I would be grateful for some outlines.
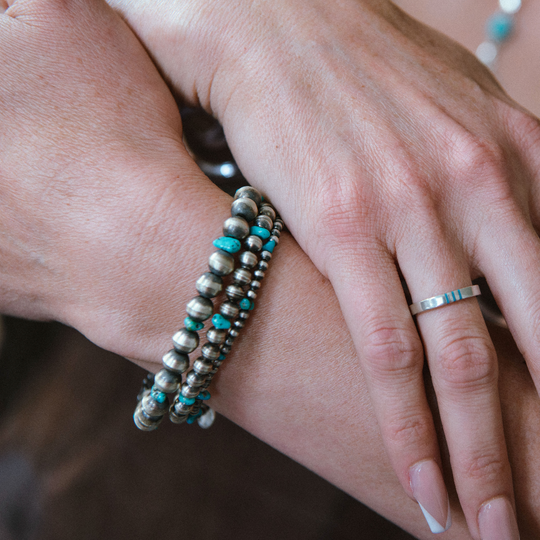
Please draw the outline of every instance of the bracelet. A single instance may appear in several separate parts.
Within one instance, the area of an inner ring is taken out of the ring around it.
[[[184,327],[173,336],[173,348],[162,357],[163,368],[155,375],[148,374],[144,381],[133,417],[136,426],[143,431],[151,431],[157,428],[168,411],[170,421],[177,424],[197,422],[203,428],[211,427],[215,418],[215,412],[207,403],[211,396],[208,388],[248,319],[275,248],[279,241],[284,224],[271,204],[263,201],[261,194],[254,188],[246,186],[236,192],[231,208],[231,217],[226,220],[223,227],[223,236],[214,240],[213,244],[217,249],[209,258],[209,271],[201,275],[195,284],[199,295],[188,302],[186,309],[188,316],[184,321]],[[201,355],[194,361],[190,370],[189,354],[198,348],[200,341],[199,333],[204,327],[203,322],[211,318],[212,326],[206,332],[206,342],[201,348]],[[225,289],[226,297],[215,314],[212,300],[223,291],[223,277],[231,275],[233,280]],[[240,267],[235,270],[234,254],[240,252],[243,240],[245,249],[238,257]],[[171,406],[167,394],[174,394]],[[181,376],[187,372],[183,382]]]

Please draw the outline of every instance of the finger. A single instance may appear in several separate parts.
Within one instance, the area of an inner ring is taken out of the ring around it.
[[[444,233],[434,226],[425,228],[422,247],[404,243],[398,255],[401,268],[415,302],[448,292],[449,300],[457,299],[456,303],[417,314],[417,322],[423,341],[438,402],[442,422],[450,452],[453,472],[460,501],[473,536],[485,538],[484,530],[479,529],[478,514],[485,503],[502,495],[507,501],[514,501],[510,467],[506,450],[498,392],[496,355],[476,300],[472,298],[460,301],[458,293],[453,297],[450,292],[471,285],[469,265],[458,245],[447,238]],[[493,511],[481,525],[486,530],[497,516]]]
[[[353,245],[335,252],[328,267],[329,274],[360,357],[362,369],[368,385],[386,449],[393,467],[406,492],[420,504],[433,532],[440,532],[448,526],[448,497],[441,472],[439,450],[431,412],[426,399],[422,373],[423,365],[423,352],[422,345],[410,314],[393,258],[384,247]]]

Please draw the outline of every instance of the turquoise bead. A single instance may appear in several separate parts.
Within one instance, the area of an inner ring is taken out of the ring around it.
[[[226,237],[221,237],[215,240],[214,240],[213,244],[216,248],[220,249],[229,253],[235,253],[239,251],[241,247],[240,241],[234,238]]]
[[[241,309],[245,310],[249,310],[251,307],[251,303],[249,299],[245,298],[241,300],[240,304],[239,304]]]
[[[199,411],[199,412],[194,415],[190,415],[187,419],[186,422],[189,424],[193,424],[202,414],[202,410]]]
[[[264,228],[256,226],[252,226],[250,229],[250,234],[253,235],[257,236],[264,240],[268,239],[270,236],[270,231]]]
[[[219,359],[220,360],[222,361],[226,359],[226,356],[222,354],[220,354]]]
[[[502,42],[508,39],[512,33],[514,26],[513,16],[503,13],[497,13],[488,19],[486,31],[490,39],[496,42]]]
[[[195,402],[195,398],[187,398],[181,394],[178,395],[178,400],[183,403],[187,405],[193,405]]]
[[[204,326],[204,324],[200,322],[195,321],[189,317],[184,318],[184,325],[187,330],[192,331],[197,331],[201,330]]]
[[[220,314],[215,314],[212,318],[212,322],[215,328],[220,329],[227,329],[231,327],[231,323]]]
[[[205,401],[205,400],[209,400],[211,397],[211,395],[209,391],[206,390],[202,392],[197,396],[197,399]]]
[[[253,310],[255,305],[254,301],[252,301],[254,300],[250,301],[250,305],[251,303],[249,310]]]
[[[265,251],[273,252],[274,248],[275,248],[276,244],[274,240],[270,240],[270,241],[263,245],[262,250],[267,250]]]
[[[158,389],[156,387],[152,387],[151,394],[152,398],[159,403],[164,403],[167,398],[166,399],[166,394],[162,392]]]

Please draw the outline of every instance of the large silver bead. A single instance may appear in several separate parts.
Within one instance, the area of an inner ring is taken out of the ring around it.
[[[227,329],[220,329],[213,327],[208,329],[206,336],[209,342],[213,344],[220,344],[224,342],[226,338],[227,334]]]
[[[196,283],[196,288],[200,295],[206,298],[212,298],[216,296],[222,291],[223,281],[221,277],[211,272],[206,272],[200,276]]]
[[[231,211],[231,215],[234,217],[239,216],[243,218],[249,222],[253,221],[258,214],[258,207],[256,203],[252,199],[248,198],[240,198],[232,202]]]
[[[202,296],[197,296],[187,303],[186,310],[187,314],[194,320],[200,322],[204,321],[211,317],[213,313],[213,304],[211,300]]]
[[[170,410],[174,411],[175,414],[179,416],[187,415],[191,412],[192,408],[192,405],[189,405],[177,399],[172,405]]]
[[[227,319],[233,319],[237,317],[240,310],[238,304],[231,302],[227,301],[222,303],[220,307],[220,311],[221,315]]]
[[[209,258],[209,267],[211,272],[219,276],[224,276],[230,274],[234,269],[234,257],[230,254],[222,250],[218,250],[212,254]]]
[[[269,231],[271,230],[273,225],[273,221],[269,216],[260,214],[255,220],[255,225],[262,228],[266,229]]]
[[[202,347],[201,352],[202,356],[208,360],[213,361],[219,358],[220,354],[220,350],[219,347],[210,343],[207,343]]]
[[[229,299],[233,301],[240,301],[244,296],[244,292],[243,288],[237,285],[233,284],[230,284],[226,289],[226,294]]]
[[[241,240],[245,239],[249,234],[250,228],[248,222],[244,218],[239,216],[229,218],[224,222],[223,231],[224,236],[231,237]]]
[[[244,245],[249,251],[254,252],[259,252],[262,248],[263,244],[263,240],[258,236],[254,235],[249,235],[251,236],[248,236],[244,243]]]
[[[239,268],[234,271],[233,276],[233,282],[240,286],[244,286],[249,284],[251,280],[251,272],[244,268]]]
[[[257,206],[261,205],[262,201],[262,196],[260,192],[255,188],[251,186],[245,186],[238,189],[235,193],[234,199],[248,198],[253,200]]]
[[[174,347],[176,351],[180,353],[189,354],[197,348],[199,344],[199,337],[197,333],[184,328],[175,333],[172,339]]]
[[[273,207],[270,205],[266,203],[262,203],[259,210],[259,215],[265,215],[271,218],[273,222],[276,218],[276,213]]]
[[[203,357],[199,357],[194,363],[193,366],[193,370],[200,374],[205,375],[211,372],[214,366],[213,366],[212,362]]]
[[[169,407],[168,398],[162,403],[160,403],[152,397],[151,392],[147,392],[144,396],[140,402],[142,408],[146,415],[153,418],[163,416],[167,411]]]
[[[251,269],[252,268],[257,264],[258,260],[258,258],[256,254],[249,251],[245,251],[240,254],[239,260],[243,268],[247,269]]]
[[[170,371],[166,369],[162,369],[154,376],[154,385],[160,390],[165,393],[173,393],[177,392],[180,386],[181,380],[181,376]]]
[[[186,354],[182,354],[171,348],[162,358],[163,365],[169,370],[175,373],[180,374],[184,373],[188,369],[189,365],[189,358]]]
[[[133,417],[135,424],[137,428],[143,431],[151,431],[156,430],[163,418],[163,416],[150,418],[144,411],[140,401],[135,410]]]
[[[186,377],[186,381],[190,386],[195,387],[199,387],[204,384],[206,380],[206,376],[198,373],[192,370],[188,373]]]
[[[181,394],[185,397],[189,399],[190,398],[195,398],[199,393],[199,388],[197,388],[193,387],[186,383],[183,383],[181,387]]]
[[[171,409],[169,412],[169,420],[174,423],[176,424],[180,424],[185,422],[189,416],[189,414],[181,415],[177,415],[174,410]]]

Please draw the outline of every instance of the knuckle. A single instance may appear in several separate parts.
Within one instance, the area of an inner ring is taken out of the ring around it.
[[[476,453],[465,459],[461,465],[462,469],[467,477],[471,479],[481,481],[485,484],[490,483],[499,483],[505,474],[507,467],[507,462],[500,453],[493,451],[489,452]]]
[[[390,324],[378,323],[374,329],[367,333],[363,346],[363,354],[370,376],[377,381],[384,382],[390,379],[410,379],[420,373],[422,369],[423,348],[416,332]]]
[[[438,369],[445,384],[458,390],[464,390],[477,389],[478,387],[492,385],[497,381],[497,366],[495,350],[488,336],[469,336],[457,333],[442,341],[437,358]]]
[[[417,413],[405,416],[401,413],[399,418],[388,421],[383,430],[384,435],[386,442],[389,446],[408,447],[416,445],[420,442],[428,439],[432,433],[432,424],[431,419],[422,414]]]
[[[511,107],[508,115],[508,119],[511,130],[517,136],[520,147],[527,148],[538,148],[540,145],[540,120],[527,112]]]

